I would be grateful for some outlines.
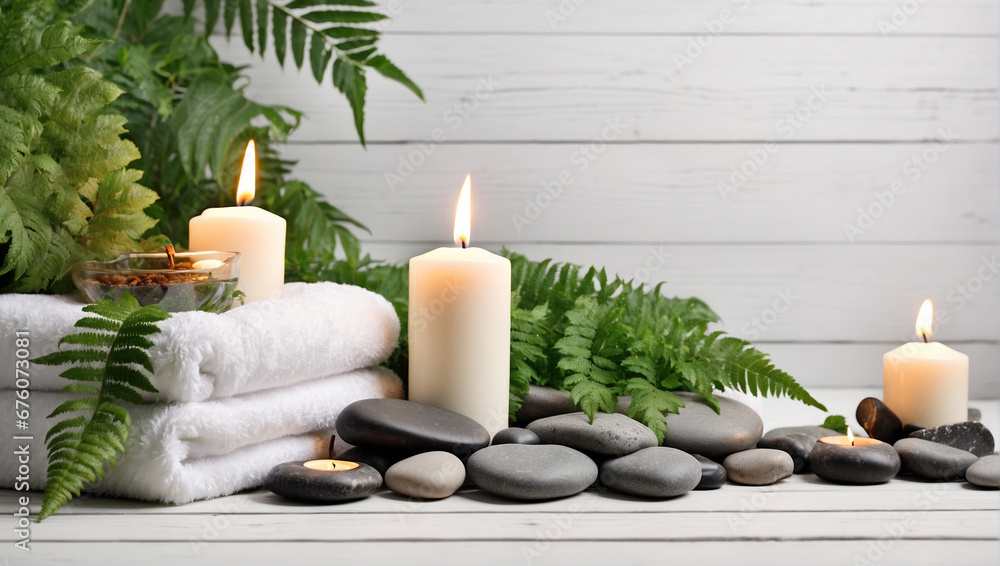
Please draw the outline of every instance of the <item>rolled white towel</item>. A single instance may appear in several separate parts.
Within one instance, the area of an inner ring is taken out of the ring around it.
[[[161,332],[150,337],[154,344],[149,354],[156,373],[151,380],[160,393],[147,398],[186,402],[227,397],[341,373],[378,364],[385,360],[397,346],[400,328],[398,318],[391,304],[379,295],[354,286],[331,283],[287,283],[283,298],[260,300],[221,314],[198,312],[176,313],[160,324]],[[11,294],[0,296],[0,360],[15,360],[15,331],[28,331],[32,359],[56,351],[59,339],[75,330],[73,326],[82,315],[84,304],[69,296]],[[31,390],[59,391],[69,382],[59,377],[64,367],[33,365],[29,372]],[[15,364],[0,364],[0,390],[15,387]]]
[[[360,370],[283,387],[224,399],[190,403],[129,405],[132,427],[125,452],[99,483],[87,487],[87,491],[97,494],[179,504],[196,500],[226,495],[261,485],[269,469],[282,462],[326,457],[337,416],[346,405],[360,399],[386,397],[402,398],[402,384],[397,376],[385,368]],[[28,430],[15,429],[15,392],[3,390],[0,394],[0,453],[10,455],[29,444],[29,487],[38,490],[44,489],[48,462],[44,439],[47,432],[57,421],[73,415],[62,415],[54,419],[46,418],[58,405],[75,396],[59,392],[31,392],[28,400],[31,416]],[[19,465],[17,456],[0,458],[0,487],[11,488],[15,486]],[[33,436],[32,440],[14,439],[24,435]]]

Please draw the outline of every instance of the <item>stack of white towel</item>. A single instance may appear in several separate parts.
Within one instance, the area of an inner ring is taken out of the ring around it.
[[[343,407],[361,398],[402,396],[401,380],[390,371],[375,367],[389,356],[398,342],[399,321],[391,305],[383,297],[360,288],[329,283],[286,283],[283,298],[255,302],[220,315],[200,312],[177,313],[161,324],[150,355],[155,371],[151,381],[160,393],[148,395],[149,404],[130,407],[132,431],[124,453],[100,482],[88,488],[95,493],[179,504],[228,494],[259,485],[272,466],[285,461],[326,457],[336,417]],[[70,382],[58,376],[65,368],[33,365],[29,367],[29,429],[19,431],[15,392],[16,331],[27,331],[31,359],[55,351],[60,338],[72,332],[84,305],[70,296],[0,295],[0,455],[0,487],[14,487],[19,464],[13,452],[30,441],[30,488],[44,489],[47,465],[44,435],[60,418],[46,419],[54,408],[72,396],[59,390]],[[15,436],[32,436],[32,441],[14,440]]]

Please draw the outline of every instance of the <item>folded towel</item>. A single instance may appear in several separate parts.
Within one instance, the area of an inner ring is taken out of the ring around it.
[[[263,479],[272,467],[282,462],[326,457],[337,416],[345,406],[359,399],[378,397],[402,398],[402,385],[398,377],[386,368],[362,370],[226,399],[189,403],[130,406],[132,428],[125,452],[99,483],[88,488],[92,493],[177,504],[225,495],[263,484]],[[48,463],[44,440],[46,432],[62,417],[47,419],[52,410],[74,395],[57,392],[31,392],[28,400],[31,416],[28,431],[15,429],[15,393],[3,390],[0,394],[0,454],[0,487],[12,488],[18,473],[18,458],[10,455],[29,442],[12,438],[30,434],[30,488],[40,490],[44,488]]]
[[[283,298],[260,300],[219,315],[201,312],[179,312],[160,324],[161,332],[151,337],[154,345],[149,353],[156,373],[151,380],[160,393],[147,398],[186,402],[226,397],[337,374],[382,363],[396,348],[400,326],[392,305],[381,296],[358,287],[328,283],[286,283]],[[85,305],[68,296],[0,294],[0,360],[15,360],[14,331],[28,330],[32,359],[55,351],[60,338],[71,332]],[[32,365],[30,373],[32,391],[59,391],[68,383],[58,375],[66,368]],[[14,388],[15,379],[14,363],[0,365],[0,389]]]

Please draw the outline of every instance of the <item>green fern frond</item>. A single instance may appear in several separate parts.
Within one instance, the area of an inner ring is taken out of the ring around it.
[[[366,70],[372,70],[408,89],[423,101],[425,96],[419,86],[375,47],[382,33],[371,26],[388,18],[375,3],[364,0],[297,0],[284,4],[271,0],[226,0],[223,16],[223,23],[228,38],[238,16],[243,40],[249,50],[264,55],[268,47],[268,38],[272,37],[273,53],[283,66],[287,51],[291,47],[294,63],[299,70],[305,65],[308,44],[308,64],[317,82],[321,84],[329,66],[333,85],[349,101],[360,142],[365,145],[364,122],[364,108],[367,90]],[[220,0],[204,0],[206,34],[212,33],[219,19]],[[184,17],[191,17],[196,2],[188,1],[184,3]]]
[[[64,387],[63,392],[83,395],[60,404],[47,418],[68,414],[74,415],[55,424],[46,435],[49,460],[48,479],[38,520],[43,520],[80,493],[85,484],[101,479],[108,465],[113,467],[119,454],[123,453],[130,433],[131,423],[128,411],[117,402],[143,404],[140,391],[157,392],[147,376],[154,371],[147,350],[153,344],[147,337],[159,332],[158,323],[170,316],[157,305],[142,307],[128,292],[116,304],[109,299],[84,307],[84,311],[98,316],[85,316],[74,326],[88,331],[70,334],[60,340],[60,346],[69,345],[75,348],[59,350],[33,361],[43,365],[75,364],[60,375],[74,381],[96,383],[75,383]]]

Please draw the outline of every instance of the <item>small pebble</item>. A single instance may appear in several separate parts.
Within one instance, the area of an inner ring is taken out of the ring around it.
[[[859,404],[856,411],[856,417],[858,421],[871,438],[877,439],[890,444],[903,437],[902,423],[899,417],[880,400],[873,397],[869,397],[862,400]]]
[[[758,443],[756,447],[780,450],[787,453],[793,459],[794,469],[794,473],[800,473],[806,471],[809,467],[809,453],[801,441],[790,436],[778,436],[774,437],[762,438]]]
[[[781,450],[767,449],[752,449],[729,455],[723,463],[730,481],[746,485],[769,485],[793,475],[794,465],[791,456]]]
[[[618,491],[634,495],[655,498],[675,497],[691,491],[698,485],[702,477],[702,467],[698,460],[683,451],[666,447],[650,447],[625,456],[604,462],[600,467],[599,477],[602,484]]]
[[[390,467],[385,475],[385,485],[391,490],[401,495],[419,499],[442,499],[455,493],[464,483],[466,474],[464,466],[459,458],[447,452],[434,451],[419,454],[401,461]]]
[[[908,436],[912,438],[919,438],[946,445],[970,452],[981,457],[994,453],[995,443],[992,433],[980,422],[967,422],[944,425],[915,431]]]
[[[979,409],[970,407],[968,410],[968,420],[977,422],[981,420],[981,412]]]
[[[723,465],[699,454],[691,454],[700,463],[702,476],[700,481],[694,490],[711,490],[721,488],[727,481],[727,474]]]
[[[966,471],[966,479],[971,483],[980,487],[995,488],[1000,487],[1000,455],[988,455],[982,457],[970,466]]]
[[[903,469],[926,479],[935,480],[959,480],[964,478],[966,470],[979,459],[975,455],[967,451],[922,439],[916,438],[905,438],[898,441],[893,445],[900,457]]]
[[[537,434],[529,430],[523,428],[511,427],[497,432],[492,441],[492,445],[509,444],[527,444],[532,445],[542,443]]]

